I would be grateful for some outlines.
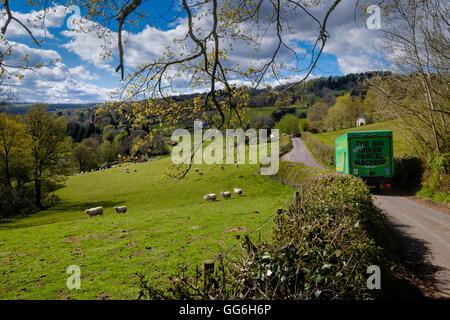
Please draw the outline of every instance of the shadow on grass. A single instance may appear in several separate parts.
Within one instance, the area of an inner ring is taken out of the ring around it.
[[[52,211],[64,212],[65,211],[76,211],[80,210],[84,213],[85,210],[94,207],[102,206],[104,209],[111,208],[120,204],[124,204],[124,201],[91,201],[89,202],[85,202],[69,204],[70,203],[64,204],[65,203],[50,208],[45,211],[47,211],[51,212]]]
[[[62,222],[82,219],[87,217],[84,213],[85,210],[93,207],[103,206],[106,210],[111,209],[115,206],[119,205],[123,205],[124,201],[89,201],[91,202],[64,203],[51,207],[45,210],[34,213],[28,216],[16,217],[9,222],[0,224],[0,230],[5,230],[23,228]]]

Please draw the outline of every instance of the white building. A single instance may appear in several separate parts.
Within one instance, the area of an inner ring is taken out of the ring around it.
[[[358,117],[356,121],[356,126],[358,126],[365,125],[366,123],[366,117],[365,115],[362,115],[358,116]]]

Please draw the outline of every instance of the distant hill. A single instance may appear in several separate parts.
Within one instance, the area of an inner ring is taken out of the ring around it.
[[[55,112],[70,109],[88,109],[99,104],[95,103],[75,104],[68,104],[61,103],[57,104],[48,104],[48,111],[52,111]],[[1,111],[13,114],[24,114],[29,108],[36,103],[14,103],[3,106]]]
[[[322,77],[309,80],[302,85],[291,86],[293,84],[287,84],[275,87],[271,90],[261,89],[254,91],[248,88],[253,94],[249,102],[249,107],[252,108],[294,106],[307,110],[309,107],[318,102],[323,102],[331,106],[335,103],[335,98],[348,92],[353,96],[357,96],[364,97],[367,89],[364,84],[365,80],[369,79],[375,75],[386,75],[386,72],[374,71],[362,73],[349,74],[342,76],[336,76]],[[84,104],[49,104],[49,111],[61,111],[71,109],[88,109],[99,105],[95,103],[86,103]],[[3,107],[1,111],[16,114],[24,114],[33,103],[14,103]],[[194,94],[186,94],[171,97],[175,102],[188,104],[192,103],[194,98],[198,96],[198,92]]]

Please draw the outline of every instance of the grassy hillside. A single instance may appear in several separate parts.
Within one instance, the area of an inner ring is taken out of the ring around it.
[[[259,231],[266,237],[272,225],[271,215],[291,197],[291,187],[283,185],[271,178],[254,174],[256,166],[242,165],[237,168],[230,165],[221,170],[218,166],[199,166],[204,173],[203,177],[191,170],[185,180],[177,182],[163,178],[162,173],[169,158],[163,158],[157,161],[139,164],[129,164],[130,173],[126,174],[123,168],[115,168],[67,178],[66,186],[56,192],[63,200],[62,204],[24,219],[0,225],[0,299],[7,299],[89,299],[111,298],[118,299],[134,299],[138,292],[136,272],[144,272],[162,288],[167,284],[167,277],[177,273],[181,266],[187,264],[196,265],[237,244],[235,234],[254,231],[262,222],[267,221]],[[235,186],[243,188],[245,195],[225,200],[219,199],[215,202],[205,202],[202,198],[204,194],[230,190]],[[81,269],[81,289],[69,291],[66,286],[66,267],[77,264]],[[100,205],[105,208],[104,216],[88,217],[84,214],[84,209]],[[116,214],[112,208],[117,205],[127,205],[128,213],[121,215]]]
[[[408,145],[407,145],[401,140],[403,134],[402,130],[395,125],[392,120],[391,121],[383,122],[366,125],[358,127],[351,128],[333,131],[323,133],[315,135],[317,137],[324,143],[334,147],[335,139],[349,131],[361,131],[384,130],[392,130],[393,132],[394,154],[397,156],[411,152]]]

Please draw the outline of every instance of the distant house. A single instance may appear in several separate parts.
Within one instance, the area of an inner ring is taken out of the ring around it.
[[[366,124],[366,115],[362,115],[358,116],[358,117],[356,121],[356,126],[361,126]]]

